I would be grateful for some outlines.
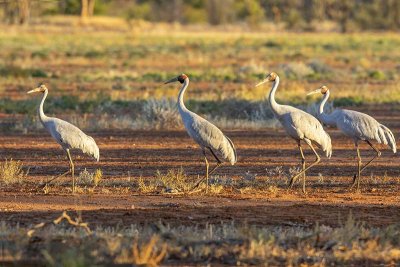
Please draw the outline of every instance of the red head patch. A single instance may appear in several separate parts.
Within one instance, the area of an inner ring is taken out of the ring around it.
[[[178,81],[181,83],[183,83],[185,80],[186,79],[189,77],[185,74],[182,74],[178,77]]]

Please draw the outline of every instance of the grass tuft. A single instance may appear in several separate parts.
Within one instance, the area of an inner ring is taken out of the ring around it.
[[[180,170],[173,170],[175,169],[168,170],[167,174],[163,174],[159,171],[157,171],[156,176],[156,180],[159,180],[164,189],[165,192],[188,192],[194,185],[193,181],[187,177],[185,173],[184,172],[183,168],[178,169]]]
[[[19,161],[13,161],[12,159],[8,160],[6,159],[5,161],[0,163],[0,177],[1,181],[7,185],[12,184],[20,184],[24,181],[28,174],[28,172],[24,172],[22,168],[23,164]]]
[[[101,183],[103,174],[102,175],[102,171],[100,169],[96,169],[96,171],[92,172],[87,171],[86,167],[79,175],[77,179],[77,183],[78,185],[91,186],[97,186]]]
[[[138,182],[138,191],[141,193],[151,193],[156,191],[158,187],[157,182],[156,180],[154,183],[154,179],[153,179],[149,181],[145,181],[143,178],[144,177],[139,177]]]
[[[156,244],[159,240],[159,237],[157,235],[153,235],[148,242],[143,244],[139,249],[138,241],[136,239],[133,245],[132,251],[133,255],[133,262],[134,266],[140,266],[157,267],[162,261],[165,257],[167,252],[167,244],[163,243],[159,251],[154,248],[156,248]]]

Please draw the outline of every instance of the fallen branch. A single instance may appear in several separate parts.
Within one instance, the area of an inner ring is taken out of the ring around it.
[[[56,225],[63,221],[64,219],[71,225],[82,228],[89,234],[93,233],[92,232],[88,226],[88,223],[81,222],[79,218],[77,218],[74,220],[68,215],[66,211],[62,211],[64,212],[57,218],[51,222],[46,222],[48,223],[43,222],[35,225],[34,227],[29,230],[28,229],[27,235],[30,237],[35,233],[37,229],[40,229],[44,227],[52,224]]]

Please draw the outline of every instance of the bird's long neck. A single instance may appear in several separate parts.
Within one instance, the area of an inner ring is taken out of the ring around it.
[[[269,98],[269,103],[273,112],[277,115],[279,115],[283,112],[282,111],[281,105],[276,102],[275,98],[275,94],[277,89],[279,85],[279,77],[276,77],[275,81],[274,82],[271,91],[270,89]]]
[[[45,90],[43,94],[43,95],[42,99],[38,108],[38,112],[39,118],[42,124],[46,121],[47,117],[44,113],[43,108],[44,103],[46,98],[48,94],[48,90]]]
[[[323,123],[329,125],[333,126],[336,125],[336,120],[333,114],[328,114],[324,112],[324,107],[330,95],[330,91],[328,90],[324,95],[324,96],[319,106],[319,112],[318,116]]]
[[[180,114],[188,112],[188,110],[185,105],[183,100],[184,94],[189,84],[189,80],[187,77],[184,81],[184,82],[181,89],[180,90],[178,97],[178,107]]]

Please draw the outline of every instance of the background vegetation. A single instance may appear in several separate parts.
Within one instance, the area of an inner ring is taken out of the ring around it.
[[[380,105],[374,115],[386,119],[399,111],[400,35],[392,33],[400,28],[400,2],[395,0],[318,0],[170,0],[71,0],[49,1],[23,0],[0,0],[0,101],[0,131],[37,131],[44,128],[38,123],[36,111],[39,96],[26,95],[27,91],[44,82],[50,90],[44,112],[67,120],[84,129],[183,129],[176,107],[176,100],[179,84],[163,85],[164,81],[184,72],[190,77],[191,83],[184,100],[188,107],[224,128],[257,128],[278,126],[265,99],[271,85],[255,88],[255,84],[273,70],[281,76],[281,85],[277,94],[278,101],[295,105],[312,113],[316,110],[317,97],[305,97],[306,93],[325,84],[331,88],[333,105],[367,109]],[[351,217],[335,226],[290,224],[265,226],[237,225],[233,222],[223,222],[217,225],[164,225],[161,221],[148,225],[81,227],[84,223],[80,215],[72,223],[44,221],[38,225],[21,225],[11,216],[0,222],[0,261],[16,265],[30,262],[50,266],[79,266],[125,264],[156,266],[160,263],[211,263],[231,265],[359,265],[394,264],[400,260],[399,239],[400,231],[398,225],[372,227],[356,221]],[[183,193],[191,182],[182,169],[164,174],[157,172],[153,180],[138,179],[123,181],[104,179],[101,169],[92,172],[85,169],[78,176],[79,194],[107,193],[111,187],[123,194],[138,192],[142,194]],[[261,193],[263,197],[274,197],[292,173],[299,171],[294,167],[285,172],[278,166],[262,181],[249,172],[238,180],[220,177],[211,179],[211,195],[217,195],[234,187],[242,194]],[[0,164],[0,184],[5,191],[26,186],[31,193],[30,177],[20,161],[10,159]],[[43,188],[43,194],[58,194],[69,191],[47,186]],[[321,174],[317,183],[329,184],[336,183],[335,179],[324,180]],[[384,184],[397,184],[396,177],[389,183],[385,173]],[[377,175],[368,178],[377,185]]]
[[[73,0],[51,1],[18,0],[0,2],[0,17],[4,23],[0,27],[0,113],[6,114],[0,124],[0,129],[25,131],[38,128],[35,111],[37,100],[24,92],[44,81],[50,89],[50,95],[45,107],[46,112],[62,116],[84,128],[96,129],[101,128],[180,128],[181,124],[175,106],[178,85],[164,86],[162,82],[185,71],[192,81],[186,97],[188,107],[226,128],[274,127],[276,123],[265,100],[269,85],[255,89],[253,85],[271,71],[276,71],[282,78],[280,90],[277,95],[279,101],[293,104],[314,113],[316,98],[306,98],[305,93],[324,84],[332,89],[335,106],[361,105],[375,103],[396,103],[400,101],[400,89],[397,83],[400,71],[399,58],[400,37],[386,30],[398,30],[400,7],[399,1],[287,0],[283,1],[267,0],[187,0],[160,1],[156,0],[115,1],[105,0]],[[366,31],[355,35],[354,31]]]
[[[213,25],[228,24],[245,24],[251,27],[256,28],[266,22],[281,24],[287,29],[299,31],[316,31],[324,29],[320,24],[327,22],[333,25],[329,28],[344,32],[364,30],[397,30],[400,26],[400,3],[395,0],[360,0],[356,1],[336,0],[228,0],[221,1],[217,0],[174,0],[170,1],[154,0],[71,0],[49,1],[21,0],[16,1],[7,0],[1,2],[3,9],[2,19],[9,23],[28,23],[31,17],[34,21],[37,16],[61,14],[66,15],[80,15],[84,18],[96,15],[103,15],[127,18],[127,20],[138,19],[154,22],[172,22],[186,24],[209,24]]]

